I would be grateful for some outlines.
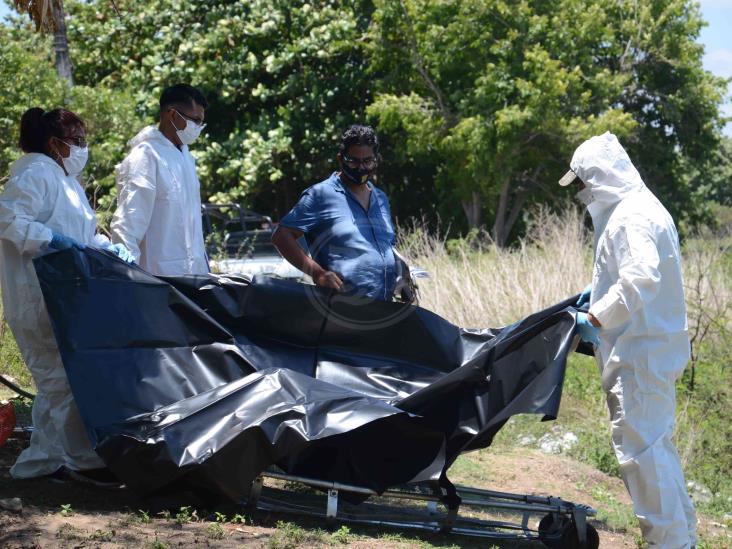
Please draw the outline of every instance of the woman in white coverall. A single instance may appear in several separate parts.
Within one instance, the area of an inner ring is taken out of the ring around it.
[[[37,107],[25,112],[21,120],[20,145],[25,154],[10,167],[10,178],[0,196],[0,276],[4,313],[26,363],[33,376],[37,389],[32,411],[34,428],[29,447],[22,452],[10,472],[14,478],[27,478],[53,474],[82,472],[91,479],[103,472],[103,463],[91,447],[70,390],[32,262],[33,258],[47,250],[62,249],[92,245],[111,250],[123,259],[132,260],[124,246],[110,244],[106,237],[95,234],[96,218],[76,178],[82,171],[87,159],[86,132],[84,122],[72,112],[61,108],[46,112]]]
[[[595,255],[592,283],[583,293],[580,303],[589,299],[589,320],[599,331],[599,344],[595,352],[601,371],[602,385],[606,393],[611,416],[613,444],[623,478],[631,496],[644,538],[651,546],[667,549],[688,548],[696,544],[696,514],[687,492],[679,457],[671,439],[675,421],[675,382],[682,373],[690,355],[678,236],[672,217],[646,186],[615,136],[607,132],[583,143],[574,153],[568,172],[559,183],[566,186],[576,180],[581,189],[577,197],[586,204],[594,225]]]

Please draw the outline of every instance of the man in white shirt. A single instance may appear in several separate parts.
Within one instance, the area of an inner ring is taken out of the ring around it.
[[[160,121],[157,127],[151,125],[140,131],[129,143],[131,151],[117,167],[116,173],[118,204],[111,226],[113,242],[125,244],[142,268],[155,275],[203,274],[209,272],[203,237],[201,217],[200,184],[196,173],[195,162],[188,149],[204,127],[204,119],[207,103],[200,90],[185,84],[177,84],[164,90],[160,99]]]

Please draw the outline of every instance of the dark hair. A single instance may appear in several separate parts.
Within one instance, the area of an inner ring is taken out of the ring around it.
[[[342,134],[339,149],[339,153],[342,155],[346,154],[349,148],[354,145],[363,145],[371,147],[376,155],[378,155],[379,149],[378,139],[376,133],[372,127],[361,125],[352,125]]]
[[[46,112],[41,108],[36,107],[27,110],[21,117],[19,146],[26,153],[34,152],[48,154],[47,143],[52,136],[61,139],[68,137],[72,129],[79,128],[86,130],[86,126],[83,120],[76,114],[68,110],[59,108]]]
[[[162,93],[159,102],[161,114],[167,106],[176,105],[188,105],[192,106],[194,102],[205,109],[208,108],[208,103],[202,93],[195,87],[181,83],[165,88]]]

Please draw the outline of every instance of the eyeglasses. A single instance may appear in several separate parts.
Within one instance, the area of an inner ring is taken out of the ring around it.
[[[173,110],[186,120],[190,121],[197,125],[201,126],[201,129],[205,128],[206,126],[201,118],[194,118],[190,116],[183,113],[177,109],[173,108],[172,110]]]
[[[68,145],[70,144],[81,148],[85,148],[89,145],[85,137],[70,136],[66,136],[61,138],[55,138],[61,141]]]
[[[355,168],[359,166],[362,166],[367,169],[373,169],[378,164],[378,160],[374,157],[359,158],[351,157],[346,155],[342,155],[344,163],[350,167]]]

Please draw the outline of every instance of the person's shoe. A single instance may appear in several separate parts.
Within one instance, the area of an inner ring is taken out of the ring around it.
[[[99,468],[90,470],[76,471],[67,468],[67,473],[69,478],[77,481],[86,483],[101,487],[114,488],[120,487],[123,483],[107,468]]]

